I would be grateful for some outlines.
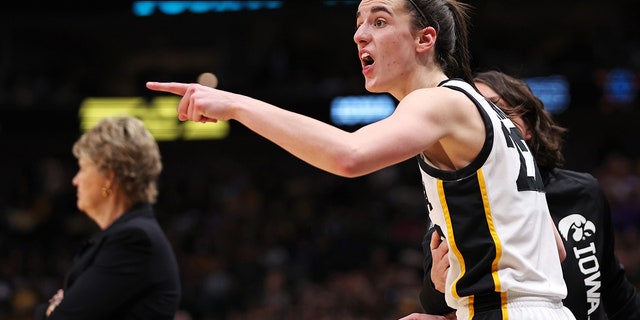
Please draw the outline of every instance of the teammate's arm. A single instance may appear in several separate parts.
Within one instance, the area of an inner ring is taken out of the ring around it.
[[[562,262],[566,259],[567,252],[566,254],[566,251],[562,238],[559,233],[555,224],[553,220],[550,217],[550,221],[553,227],[554,233],[556,240],[557,247],[561,263]]]

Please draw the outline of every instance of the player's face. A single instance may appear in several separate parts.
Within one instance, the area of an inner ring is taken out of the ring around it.
[[[501,98],[499,94],[495,92],[492,88],[485,84],[480,82],[474,82],[478,90],[483,96],[496,104],[500,108],[508,114],[510,119],[516,126],[524,137],[525,141],[529,141],[531,138],[531,132],[521,116],[516,116],[510,115],[509,109],[510,110],[514,108],[508,104]]]
[[[362,0],[358,8],[356,23],[357,28],[353,38],[357,46],[363,74],[365,78],[365,88],[371,92],[390,92],[403,85],[402,79],[407,79],[409,74],[416,69],[416,38],[411,29],[411,15],[405,8],[405,0]]]

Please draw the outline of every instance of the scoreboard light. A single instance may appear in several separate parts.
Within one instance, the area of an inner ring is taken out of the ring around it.
[[[607,99],[617,105],[629,105],[636,99],[637,93],[637,85],[636,87],[637,80],[634,72],[629,69],[614,69],[609,71],[605,80],[604,89],[604,94]]]
[[[342,96],[336,97],[331,101],[330,112],[331,119],[334,124],[350,126],[359,125],[365,125],[379,120],[389,116],[395,109],[395,101],[388,94],[379,94],[375,95],[351,96]]]
[[[564,112],[569,107],[570,101],[570,85],[566,77],[559,75],[550,75],[552,76],[526,78],[525,81],[528,85],[533,93],[542,101],[546,110],[553,114],[559,114]]]
[[[178,15],[188,13],[200,14],[210,12],[231,12],[247,10],[251,11],[255,10],[270,9],[278,9],[282,7],[284,1],[134,1],[132,11],[137,16],[149,16],[153,14],[157,11],[166,15]]]
[[[189,121],[183,122],[177,119],[176,107],[180,101],[179,97],[168,96],[166,97],[156,97],[149,103],[141,97],[89,98],[83,100],[79,108],[80,128],[81,132],[86,132],[96,124],[101,119],[105,117],[127,115],[141,119],[147,128],[157,141],[193,140],[224,139],[229,135],[229,123],[225,121],[219,121],[215,123],[204,123]]]

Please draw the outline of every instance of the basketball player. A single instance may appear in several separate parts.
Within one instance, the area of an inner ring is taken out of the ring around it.
[[[626,277],[623,269],[614,253],[614,234],[608,202],[598,182],[592,175],[563,169],[564,158],[561,152],[565,128],[559,127],[545,109],[543,104],[533,93],[525,82],[497,71],[486,71],[478,74],[475,79],[477,87],[481,93],[508,114],[521,131],[535,157],[542,174],[550,212],[564,240],[567,256],[562,266],[569,293],[563,303],[579,319],[602,320],[640,320],[640,298],[634,286]],[[445,304],[443,293],[436,290],[444,287],[444,273],[448,267],[446,256],[448,250],[446,242],[441,244],[438,236],[433,237],[431,229],[424,238],[423,247],[425,254],[425,270],[423,288],[420,298],[425,311],[430,314],[448,314],[454,311]],[[420,318],[416,315],[408,320]]]
[[[565,252],[548,210],[538,169],[519,132],[505,114],[482,97],[473,86],[468,45],[468,6],[455,0],[362,0],[357,8],[355,37],[366,89],[371,92],[389,93],[399,101],[393,115],[350,132],[250,97],[192,83],[147,83],[148,89],[182,95],[178,108],[178,119],[205,122],[235,120],[301,159],[327,172],[346,177],[362,176],[416,157],[423,182],[431,220],[441,227],[454,254],[447,282],[446,297],[449,304],[456,307],[458,319],[575,319],[562,304],[566,291],[559,260]]]

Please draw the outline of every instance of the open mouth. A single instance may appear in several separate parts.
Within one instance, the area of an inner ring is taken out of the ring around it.
[[[361,56],[361,60],[364,66],[368,66],[373,64],[374,63],[374,59],[371,57],[369,53],[363,53]]]

